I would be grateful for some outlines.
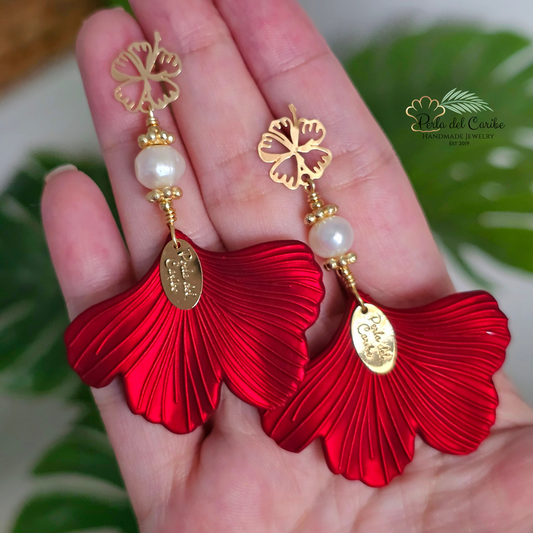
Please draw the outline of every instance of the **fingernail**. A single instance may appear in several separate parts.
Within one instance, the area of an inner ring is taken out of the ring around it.
[[[116,6],[118,7],[114,7],[113,10],[118,11],[120,11],[125,12],[125,11],[124,7],[120,6]]]
[[[72,164],[65,164],[57,167],[50,171],[45,177],[45,182],[49,182],[51,178],[60,174],[67,171],[74,171],[78,170],[76,166]]]

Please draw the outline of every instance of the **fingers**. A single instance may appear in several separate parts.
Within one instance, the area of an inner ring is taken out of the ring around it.
[[[75,317],[87,308],[124,290],[131,284],[132,278],[130,258],[118,229],[104,197],[95,183],[84,174],[73,168],[49,177],[45,186],[42,201],[42,217],[47,240],[53,263],[71,318]]]
[[[114,92],[118,84],[111,76],[111,65],[120,52],[127,49],[133,42],[145,40],[144,34],[135,20],[121,9],[98,12],[85,23],[79,35],[77,46],[77,56],[87,97],[112,184],[124,231],[137,277],[144,274],[161,248],[168,231],[164,223],[164,219],[159,209],[145,199],[148,190],[136,180],[134,172],[134,161],[140,149],[137,144],[137,137],[146,130],[144,113],[129,113],[122,104],[115,100]],[[202,246],[214,244],[218,239],[206,213],[190,164],[180,183],[185,195],[176,206],[178,214],[177,226]],[[177,133],[177,129],[169,110],[156,112],[163,129]],[[175,145],[177,150],[187,155],[179,138]]]
[[[499,430],[533,424],[533,410],[519,395],[516,388],[504,371],[500,370],[493,376],[494,383],[498,392],[499,402],[494,430]]]
[[[133,0],[132,5],[138,20],[147,35],[160,30],[166,48],[176,51],[182,59],[181,94],[173,109],[182,137],[192,161],[209,215],[224,243],[230,248],[239,248],[246,245],[276,238],[305,238],[304,228],[301,223],[303,206],[305,202],[303,195],[289,191],[269,179],[267,166],[257,156],[257,145],[265,128],[273,118],[263,98],[247,68],[225,24],[210,0],[159,0],[152,2]]]
[[[294,102],[301,117],[320,119],[329,131],[323,144],[333,151],[333,161],[317,185],[326,199],[339,205],[339,213],[352,223],[356,236],[354,247],[360,257],[355,272],[363,287],[382,303],[397,305],[410,305],[433,299],[453,290],[441,257],[407,178],[387,139],[355,90],[346,74],[296,0],[274,0],[264,3],[241,0],[214,0],[231,32],[248,67],[274,114],[279,117],[288,115],[287,103]]]
[[[90,178],[75,169],[53,175],[46,184],[42,201],[42,216],[47,239],[52,258],[70,315],[74,317],[88,307],[112,296],[131,286],[133,275],[130,259],[123,241],[102,193]],[[162,427],[146,422],[142,417],[133,415],[127,407],[120,382],[116,380],[110,385],[102,389],[92,389],[114,448],[134,507],[140,519],[148,521],[158,516],[160,506],[164,503],[173,481],[180,476],[185,477],[191,467],[198,443],[202,437],[201,429],[190,434],[177,437]]]

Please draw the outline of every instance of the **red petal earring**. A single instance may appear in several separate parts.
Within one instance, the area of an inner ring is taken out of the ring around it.
[[[327,259],[325,269],[336,271],[348,292],[349,304],[339,329],[327,348],[308,364],[304,380],[296,394],[282,407],[262,413],[264,431],[286,450],[299,453],[316,438],[322,438],[324,454],[330,470],[349,479],[358,479],[371,486],[387,485],[413,458],[415,437],[417,433],[431,446],[442,452],[461,455],[473,452],[487,436],[494,421],[498,398],[492,379],[493,374],[502,366],[510,337],[506,318],[491,295],[482,290],[454,294],[424,306],[410,309],[394,309],[380,305],[367,296],[359,293],[349,265],[356,261],[356,255],[350,252],[354,236],[349,223],[336,215],[337,206],[325,205],[316,191],[314,180],[319,178],[331,160],[331,152],[319,146],[326,131],[320,122],[297,118],[295,108],[291,105],[292,119],[286,117],[273,122],[258,147],[261,160],[273,163],[270,173],[272,179],[294,189],[301,185],[305,188],[312,211],[304,220],[310,226],[309,243],[316,254]],[[297,172],[292,176],[280,175],[278,166],[293,155],[296,159]],[[306,165],[303,155],[319,149],[316,165],[311,169]],[[305,143],[299,142],[299,137],[305,134],[312,139]]]
[[[261,244],[235,252],[215,253],[203,250],[174,228],[175,212],[172,201],[181,197],[183,192],[176,186],[185,169],[184,158],[170,146],[175,136],[161,130],[153,110],[162,109],[179,96],[179,88],[172,80],[182,70],[178,56],[159,47],[160,37],[156,32],[154,48],[148,43],[135,43],[113,63],[112,74],[121,83],[114,95],[128,110],[147,112],[147,133],[139,137],[140,152],[134,163],[138,181],[151,190],[147,197],[149,201],[158,204],[166,216],[170,237],[160,256],[141,281],[129,290],[88,309],[72,322],[65,334],[69,363],[85,383],[94,387],[106,387],[118,374],[123,377],[126,398],[131,411],[176,433],[188,433],[203,423],[217,406],[222,381],[240,399],[257,407],[270,409],[283,404],[294,392],[304,375],[304,367],[308,360],[304,331],[315,322],[323,295],[322,274],[309,247],[297,241],[280,241]],[[152,93],[150,82],[165,82],[166,92],[160,95]],[[125,94],[136,83],[142,85],[138,100]],[[134,65],[136,74],[126,73]]]

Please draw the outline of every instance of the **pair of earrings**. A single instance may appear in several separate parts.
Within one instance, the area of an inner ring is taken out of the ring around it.
[[[432,446],[445,453],[466,454],[476,449],[493,425],[498,398],[491,377],[502,364],[510,338],[506,320],[493,297],[482,291],[455,294],[416,309],[395,309],[384,307],[358,291],[350,266],[357,258],[350,250],[355,236],[348,222],[336,214],[338,207],[324,203],[314,185],[331,161],[332,153],[321,145],[326,133],[320,121],[298,118],[294,106],[290,106],[292,116],[273,121],[257,147],[262,160],[272,164],[269,177],[293,190],[304,187],[312,211],[305,217],[311,248],[295,240],[259,244],[236,252],[213,253],[202,249],[173,227],[177,216],[172,203],[183,195],[177,184],[185,169],[184,158],[170,146],[175,136],[162,130],[153,112],[176,100],[180,91],[172,79],[182,71],[179,57],[159,46],[160,38],[156,32],[155,44],[134,43],[113,62],[112,75],[120,84],[114,95],[129,110],[147,113],[147,133],[139,137],[140,152],[135,161],[136,178],[151,191],[146,197],[164,212],[170,235],[161,255],[141,281],[127,291],[84,311],[68,328],[65,337],[70,364],[88,386],[104,387],[120,374],[123,378],[126,398],[131,411],[176,433],[188,433],[202,424],[216,408],[222,381],[240,399],[260,409],[263,428],[281,447],[296,453],[318,438],[322,439],[325,457],[332,472],[378,487],[387,484],[412,460],[416,433]],[[304,332],[316,321],[323,296],[322,271],[312,252],[326,260],[324,267],[339,274],[350,299],[342,323],[329,345],[310,362]],[[127,94],[134,82],[142,82],[140,97]],[[166,93],[154,94],[152,83],[165,83]],[[285,163],[294,162],[295,172],[281,173]],[[310,152],[316,152],[315,164],[307,164]],[[138,70],[134,75],[127,72],[131,64]]]

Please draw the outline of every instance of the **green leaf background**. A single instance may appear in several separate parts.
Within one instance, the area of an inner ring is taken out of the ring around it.
[[[438,26],[421,33],[378,39],[344,63],[357,88],[393,144],[411,180],[432,227],[442,244],[472,276],[478,278],[462,255],[465,244],[476,246],[500,262],[533,272],[532,217],[533,208],[531,148],[533,144],[532,64],[512,72],[512,57],[530,44],[526,39],[508,32],[488,33],[469,27]],[[75,492],[45,490],[31,497],[22,508],[13,527],[13,533],[65,533],[105,527],[124,533],[135,533],[137,527],[116,462],[89,390],[79,383],[67,365],[62,337],[68,318],[46,247],[38,210],[45,172],[68,161],[57,155],[37,154],[26,169],[19,172],[0,199],[0,386],[14,393],[43,394],[53,391],[79,407],[79,416],[68,433],[43,455],[32,473],[37,477],[70,476],[79,479],[93,478],[118,492],[118,497],[108,497],[82,490]],[[506,124],[505,129],[496,131],[494,141],[472,141],[467,147],[450,146],[446,141],[423,139],[421,134],[412,132],[405,110],[412,100],[427,94],[437,99],[458,86],[481,97],[494,111],[483,111],[478,114],[484,120],[494,116]],[[105,193],[115,215],[116,211],[105,169],[100,161],[70,161],[95,180]]]
[[[68,161],[64,157],[50,154],[36,154],[25,169],[19,171],[0,199],[0,302],[0,384],[5,390],[22,393],[46,393],[74,378],[64,356],[63,333],[69,322],[45,241],[40,216],[40,199],[43,187],[43,176],[50,170]],[[91,176],[104,192],[114,214],[118,218],[106,170],[102,162],[87,160],[74,161],[78,168]]]
[[[432,228],[449,252],[475,279],[480,279],[463,258],[464,244],[476,246],[503,263],[533,272],[532,228],[533,208],[532,180],[533,174],[532,144],[533,124],[532,86],[533,65],[529,64],[512,75],[502,65],[512,66],[512,57],[530,45],[529,39],[508,32],[488,33],[469,27],[440,26],[418,33],[372,44],[346,62],[345,66],[360,93],[392,142],[410,178]],[[422,134],[409,131],[410,120],[404,112],[413,99],[426,95],[439,99],[454,87],[461,87],[482,97],[495,110],[479,112],[479,120],[488,120],[495,115],[506,127],[500,130],[478,130],[477,133],[496,133],[493,140],[472,140],[469,146],[450,146],[445,140],[423,139]],[[490,163],[490,153],[503,147],[517,160],[513,168],[499,168]],[[482,224],[485,213],[503,212],[501,227],[488,227]],[[505,217],[506,212],[520,215]]]
[[[63,533],[107,527],[121,533],[134,533],[138,531],[134,514],[125,490],[119,468],[89,388],[79,382],[67,363],[63,338],[63,334],[69,320],[47,249],[40,217],[40,201],[43,185],[43,178],[50,170],[68,162],[73,163],[81,170],[91,176],[103,191],[118,222],[118,217],[105,166],[98,160],[67,160],[59,155],[41,153],[33,156],[27,167],[19,172],[0,198],[0,277],[2,284],[0,295],[0,383],[4,389],[13,393],[37,395],[53,392],[62,395],[66,401],[77,406],[79,413],[69,432],[45,452],[33,469],[33,475],[39,478],[65,477],[81,481],[81,490],[77,491],[52,489],[35,494],[23,506],[13,526],[13,533]],[[91,478],[116,490],[112,498],[84,488],[83,479]]]

